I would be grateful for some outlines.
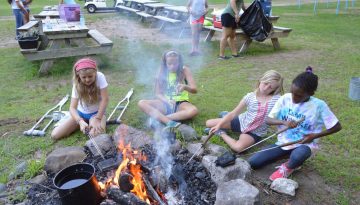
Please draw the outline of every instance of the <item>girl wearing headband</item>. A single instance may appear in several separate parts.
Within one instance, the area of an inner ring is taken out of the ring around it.
[[[88,129],[90,136],[96,136],[105,132],[106,121],[105,112],[109,99],[107,88],[108,84],[104,75],[104,74],[98,71],[96,62],[92,59],[88,58],[82,58],[75,63],[73,67],[73,80],[72,97],[70,107],[71,118],[67,119],[57,127],[53,131],[51,135],[52,139],[57,140],[62,138],[68,136],[79,128],[84,134]]]

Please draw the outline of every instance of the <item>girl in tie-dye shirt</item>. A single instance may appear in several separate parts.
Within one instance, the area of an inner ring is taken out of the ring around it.
[[[278,141],[273,145],[271,145],[267,148],[275,147],[282,144],[302,140],[298,143],[287,146],[276,148],[254,154],[249,160],[250,165],[254,168],[259,168],[285,155],[290,155],[289,160],[281,165],[278,170],[273,173],[270,177],[272,181],[278,178],[286,178],[307,159],[311,156],[312,151],[318,148],[318,138],[335,133],[341,130],[341,126],[338,120],[324,101],[312,96],[316,91],[318,83],[318,76],[312,73],[312,68],[308,67],[305,72],[301,73],[293,80],[290,93],[283,95],[277,102],[266,120],[267,124],[272,125],[278,125],[279,130],[285,127],[292,128],[278,135]],[[305,120],[297,125],[296,121],[303,119]]]

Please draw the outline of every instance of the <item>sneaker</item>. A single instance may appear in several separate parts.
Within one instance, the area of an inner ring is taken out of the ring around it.
[[[221,60],[227,60],[231,58],[227,56],[226,56],[218,56],[218,59]]]
[[[210,131],[211,128],[205,128],[204,131],[204,133],[208,135]]]
[[[222,135],[220,134],[226,134],[225,130],[221,129],[220,129],[213,134],[220,136]],[[204,133],[208,135],[210,131],[211,128],[205,128],[204,131]]]
[[[226,111],[221,111],[218,115],[219,118],[222,118],[230,112]]]
[[[146,124],[148,128],[153,129],[158,129],[163,127],[163,124],[157,120],[151,117],[149,118],[148,119]]]
[[[273,181],[278,178],[286,178],[293,173],[294,169],[287,168],[285,164],[285,163],[282,164],[281,165],[281,166],[275,167],[279,169],[273,173],[269,178],[272,182]]]
[[[193,52],[189,53],[189,56],[199,56],[201,53],[198,51],[191,51]]]
[[[165,129],[176,128],[180,126],[182,124],[180,123],[172,120],[170,121],[166,124],[166,125]]]

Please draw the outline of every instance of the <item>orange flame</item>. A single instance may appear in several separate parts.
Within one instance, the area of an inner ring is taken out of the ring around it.
[[[118,150],[122,152],[123,159],[121,163],[115,172],[114,176],[109,178],[105,183],[100,182],[98,183],[101,189],[101,190],[105,190],[111,185],[115,185],[119,186],[118,182],[120,175],[124,172],[129,172],[133,177],[131,182],[135,187],[130,191],[141,199],[149,204],[150,204],[150,199],[147,194],[146,189],[142,178],[142,174],[141,165],[137,161],[146,161],[147,157],[141,153],[136,150],[132,150],[131,146],[130,144],[124,145],[124,143],[121,139],[118,146]]]

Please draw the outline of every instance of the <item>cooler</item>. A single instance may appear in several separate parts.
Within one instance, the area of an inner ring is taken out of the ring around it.
[[[213,15],[213,26],[216,28],[222,28],[221,19],[221,17],[216,15]]]

